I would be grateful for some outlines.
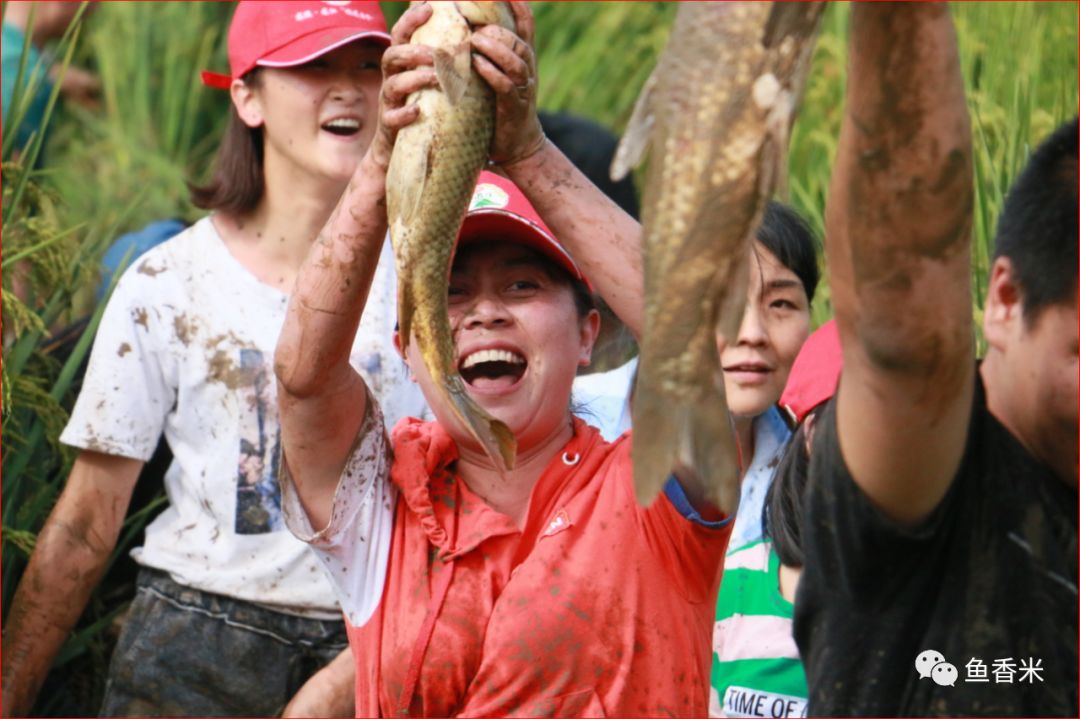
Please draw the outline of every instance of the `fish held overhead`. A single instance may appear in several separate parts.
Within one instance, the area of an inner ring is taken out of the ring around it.
[[[612,178],[622,178],[650,152],[642,208],[645,261],[645,317],[633,411],[634,436],[633,461],[638,502],[650,504],[675,467],[692,474],[707,488],[708,497],[728,514],[737,508],[741,468],[719,366],[715,334],[720,330],[729,342],[735,341],[744,308],[748,253],[768,199],[785,174],[788,135],[803,88],[824,3],[693,2],[680,4],[669,42],[639,98],[612,167]]]
[[[494,92],[473,69],[470,40],[473,27],[494,23],[514,30],[514,16],[506,2],[434,2],[430,19],[413,33],[411,43],[432,47],[439,88],[426,88],[409,96],[407,103],[420,105],[420,119],[399,131],[387,173],[387,210],[399,284],[398,313],[403,351],[414,337],[431,378],[459,419],[465,424],[501,471],[513,468],[517,443],[510,429],[479,406],[470,396],[457,368],[457,353],[448,317],[448,279],[456,241],[479,173],[487,162],[494,126]]]

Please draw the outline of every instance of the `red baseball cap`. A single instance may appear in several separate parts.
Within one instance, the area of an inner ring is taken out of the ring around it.
[[[466,243],[475,239],[501,239],[527,246],[538,251],[554,261],[574,278],[583,282],[592,290],[591,286],[572,257],[558,241],[519,188],[508,179],[488,171],[483,171],[480,175],[458,238],[458,243]]]
[[[789,414],[796,424],[800,424],[813,409],[834,395],[843,364],[842,351],[835,320],[829,320],[812,333],[803,345],[792,366],[787,383],[780,399],[780,404]]]
[[[230,25],[228,42],[231,76],[202,71],[203,84],[220,89],[228,89],[234,79],[240,78],[257,66],[288,67],[303,64],[339,47],[360,39],[371,39],[389,46],[390,40],[385,20],[377,1],[325,0],[321,2],[274,0],[243,0],[238,3]]]

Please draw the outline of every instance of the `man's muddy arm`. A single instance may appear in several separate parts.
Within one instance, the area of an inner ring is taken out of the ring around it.
[[[83,450],[76,459],[64,490],[38,536],[34,550],[14,596],[3,632],[2,677],[2,716],[27,716],[58,652],[69,636],[106,568],[109,557],[115,548],[133,490],[144,463],[138,460]]]
[[[853,4],[852,9],[847,103],[826,214],[826,245],[833,300],[846,362],[837,398],[840,447],[853,477],[870,499],[896,521],[914,523],[928,515],[943,497],[957,469],[963,451],[973,391],[973,336],[969,268],[969,247],[973,197],[970,129],[953,25],[945,4]]]

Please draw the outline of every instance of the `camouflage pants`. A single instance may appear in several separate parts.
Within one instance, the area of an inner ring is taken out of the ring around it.
[[[343,622],[309,619],[272,611],[249,603],[184,587],[157,570],[141,569],[135,596],[112,658],[101,716],[195,716],[210,717],[279,715],[289,699],[310,676],[348,646]]]

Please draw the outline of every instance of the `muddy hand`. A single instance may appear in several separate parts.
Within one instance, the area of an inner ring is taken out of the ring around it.
[[[496,25],[487,25],[474,32],[472,38],[474,53],[473,66],[496,93],[496,125],[491,147],[491,161],[498,165],[511,165],[533,155],[544,145],[545,139],[536,110],[537,90],[536,57],[533,50],[534,20],[526,2],[510,2],[515,17],[516,33]]]
[[[433,59],[430,49],[424,46],[408,44],[414,31],[428,20],[432,11],[427,3],[410,7],[401,17],[391,30],[392,44],[384,53],[382,59],[383,81],[380,96],[379,124],[368,152],[377,165],[385,170],[389,164],[392,149],[398,131],[419,118],[419,108],[415,105],[405,105],[410,94],[424,88],[438,86],[433,67]]]

